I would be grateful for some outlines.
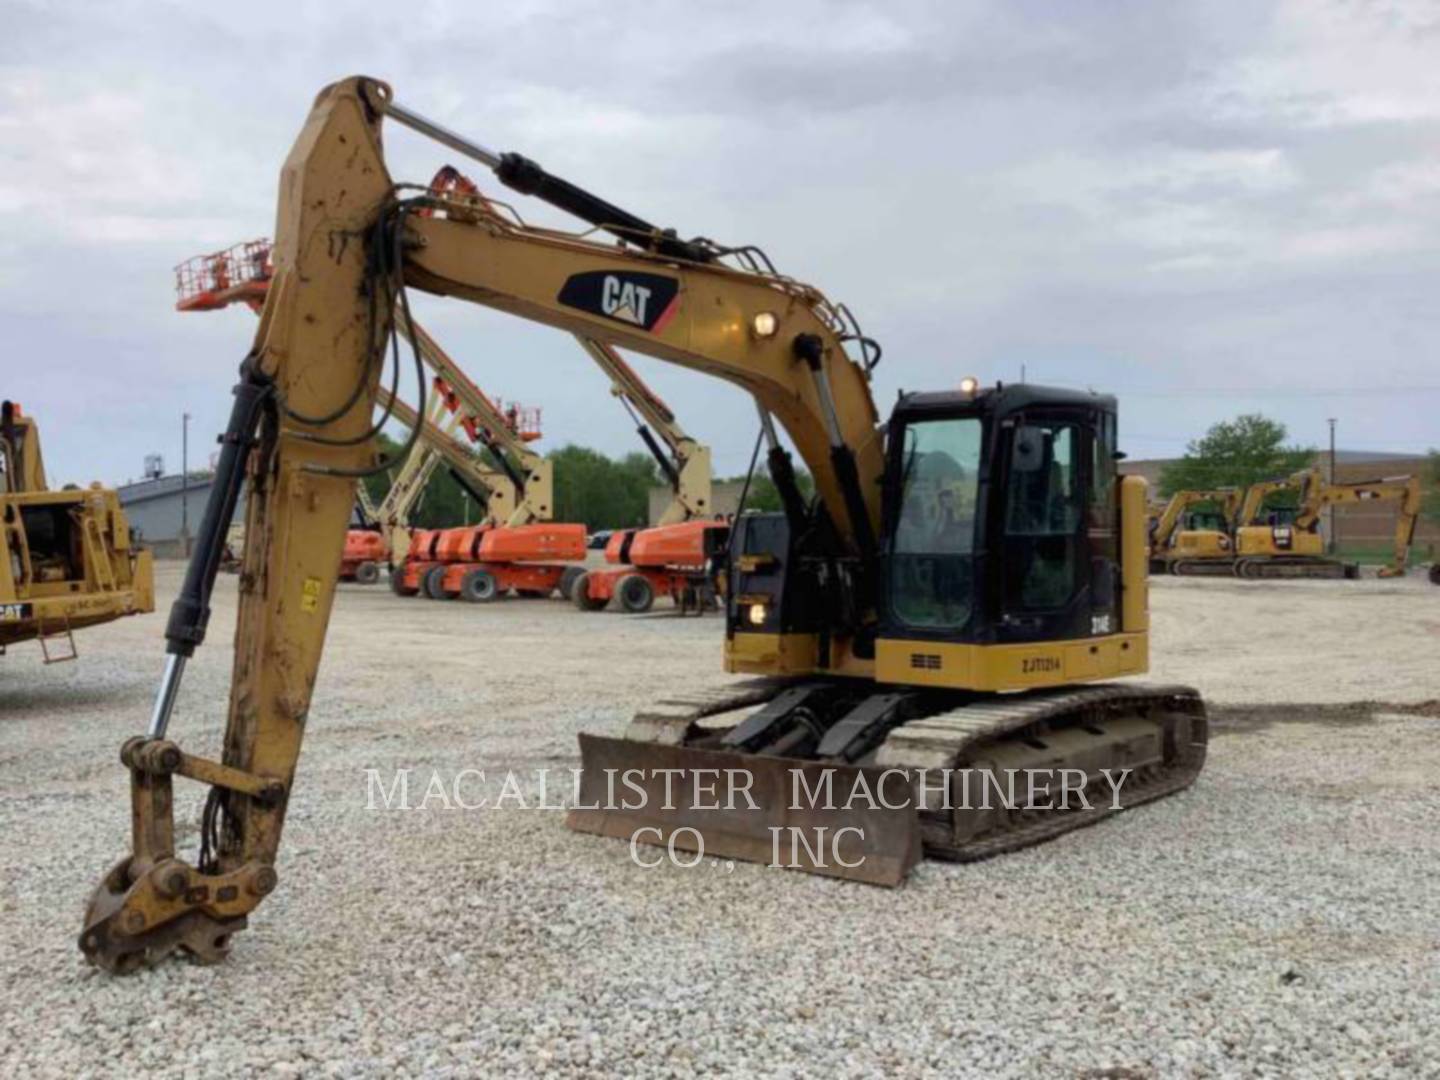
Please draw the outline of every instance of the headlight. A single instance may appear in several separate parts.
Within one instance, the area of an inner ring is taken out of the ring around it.
[[[979,382],[977,378],[972,376],[966,376],[961,379],[959,386],[961,393],[971,396],[973,396],[978,392],[979,386]]]
[[[778,318],[773,312],[765,311],[756,314],[752,320],[752,329],[755,336],[762,339],[774,336],[778,329]]]
[[[765,604],[760,603],[750,605],[748,613],[748,617],[751,624],[757,626],[763,625],[767,617],[767,609]]]

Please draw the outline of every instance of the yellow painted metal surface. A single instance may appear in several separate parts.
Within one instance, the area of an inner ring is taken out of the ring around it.
[[[1148,604],[1148,562],[1149,550],[1146,525],[1147,485],[1143,478],[1136,476],[1121,477],[1119,488],[1120,509],[1121,607],[1121,629],[1128,634],[1147,634],[1149,627]]]
[[[1148,635],[1123,633],[1076,641],[991,645],[957,644],[919,640],[883,639],[877,643],[876,679],[881,683],[983,691],[1025,690],[1143,673],[1148,665]]]
[[[1236,547],[1238,555],[1258,557],[1287,556],[1319,557],[1325,555],[1323,538],[1316,532],[1312,532],[1293,526],[1252,525],[1237,530]]]
[[[854,656],[844,640],[831,640],[830,663],[822,668],[819,637],[814,634],[787,633],[783,634],[741,632],[725,640],[724,670],[734,673],[769,675],[800,675],[821,674],[861,678],[874,677],[875,661]]]
[[[34,421],[26,416],[10,442],[0,438],[0,534],[0,647],[60,634],[154,609],[152,554],[133,543],[127,519],[114,491],[95,485],[87,489],[45,491],[38,432]],[[26,513],[58,523],[53,530],[47,525],[45,535],[61,539],[48,543],[26,526]]]

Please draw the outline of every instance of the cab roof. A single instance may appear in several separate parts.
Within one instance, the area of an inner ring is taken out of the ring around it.
[[[902,394],[894,410],[895,417],[922,417],[928,415],[983,411],[1005,414],[1033,407],[1086,408],[1112,413],[1117,411],[1116,398],[1112,395],[1026,383],[1016,383],[982,387],[973,395],[957,390]]]

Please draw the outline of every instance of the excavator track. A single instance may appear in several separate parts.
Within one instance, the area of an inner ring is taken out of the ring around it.
[[[1235,562],[1231,559],[1186,559],[1173,561],[1170,565],[1170,572],[1177,576],[1194,576],[1227,577],[1235,576]]]
[[[783,863],[794,868],[883,885],[898,885],[923,853],[943,860],[972,861],[1031,846],[1188,787],[1203,768],[1209,734],[1204,705],[1196,690],[1181,685],[1103,684],[1006,695],[941,695],[929,698],[923,715],[893,726],[876,748],[858,761],[812,760],[716,749],[716,737],[727,729],[704,721],[748,706],[760,707],[815,680],[768,678],[751,680],[726,689],[673,697],[637,714],[621,739],[581,735],[583,773],[579,805],[566,821],[575,830],[633,840],[649,828],[648,842],[672,841],[685,850],[774,863],[774,830],[858,827],[862,834],[853,867]],[[677,795],[649,786],[643,808],[627,812],[604,800],[604,782],[630,769],[647,775],[745,770],[762,806],[757,814],[714,813]],[[821,810],[776,804],[796,788],[795,772],[813,789],[829,771],[839,791],[854,791],[857,783],[877,792],[897,777],[907,777],[909,803],[904,807]],[[1083,770],[1088,785],[1071,789],[1061,805],[1033,809],[990,802],[989,794],[1031,773],[1052,773],[1061,768]],[[1119,793],[1102,778],[1106,768],[1119,780]],[[904,692],[904,688],[879,687],[874,694]]]
[[[1234,570],[1235,576],[1251,580],[1262,579],[1272,580],[1281,579],[1356,579],[1359,575],[1358,564],[1310,557],[1273,557],[1243,558],[1236,562]]]
[[[1011,768],[1043,768],[1083,759],[1085,753],[1067,755],[1049,742],[1078,731],[1115,749],[1112,767],[1085,762],[1088,773],[1103,768],[1134,768],[1134,776],[1123,781],[1119,801],[1107,790],[1086,793],[1087,806],[1078,798],[1064,810],[1025,811],[921,809],[920,814],[925,852],[939,859],[974,861],[1041,843],[1065,832],[1097,822],[1111,813],[1172,794],[1190,785],[1204,766],[1208,740],[1208,725],[1203,701],[1192,687],[1118,683],[990,698],[895,728],[876,755],[876,765],[888,768],[941,769],[982,768],[982,763],[1006,745],[1035,751],[1028,761],[1015,759]]]

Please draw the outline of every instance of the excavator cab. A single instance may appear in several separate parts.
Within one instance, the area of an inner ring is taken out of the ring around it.
[[[743,638],[781,638],[780,655],[809,653],[810,649],[786,649],[784,639],[815,635],[821,666],[829,659],[823,627],[858,621],[870,586],[879,621],[856,632],[856,655],[882,658],[882,681],[966,689],[974,671],[940,646],[1066,642],[1114,633],[1120,626],[1120,564],[1115,461],[1116,404],[1111,397],[1024,385],[977,392],[916,393],[901,398],[889,421],[877,575],[873,581],[846,572],[845,559],[806,551],[820,528],[779,514],[742,516],[732,551],[729,628],[733,656],[749,655]],[[1032,672],[1049,667],[1037,657]]]
[[[1117,524],[1113,516],[1115,399],[1022,385],[969,396],[962,393],[915,394],[902,399],[891,418],[884,505],[881,637],[911,640],[963,641],[977,644],[1065,640],[1112,632],[1119,624]]]

